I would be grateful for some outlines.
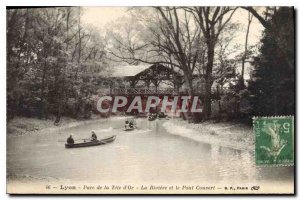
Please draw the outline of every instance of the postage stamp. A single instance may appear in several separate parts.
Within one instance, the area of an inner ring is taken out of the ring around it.
[[[276,116],[274,117],[254,117],[253,122],[255,137],[255,159],[256,165],[271,166],[290,166],[294,165],[294,116]]]

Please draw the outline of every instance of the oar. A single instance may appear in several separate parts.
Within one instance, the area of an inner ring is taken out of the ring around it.
[[[77,139],[73,141],[85,140],[89,140],[91,138],[86,138],[88,139]],[[58,142],[66,142],[66,140],[58,140]]]
[[[87,140],[92,138],[86,138],[84,139],[77,139],[73,141],[83,140]]]

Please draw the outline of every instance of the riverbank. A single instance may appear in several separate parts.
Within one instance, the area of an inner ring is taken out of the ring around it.
[[[71,118],[64,118],[66,117],[61,118],[59,125],[55,125],[53,120],[47,119],[49,120],[33,118],[20,117],[16,117],[8,122],[7,125],[7,135],[10,136],[21,136],[27,134],[36,134],[53,132],[60,131],[70,128],[96,122],[106,121],[111,118],[116,119],[123,118],[125,117],[119,116],[108,118],[103,118],[96,116],[93,117],[93,118],[85,120],[78,120]]]
[[[172,134],[188,138],[196,141],[242,150],[254,151],[254,137],[253,133],[252,128],[243,124],[235,123],[224,122],[220,123],[216,123],[209,121],[202,123],[196,124],[192,123],[188,123],[187,121],[180,118],[175,118],[167,121],[162,124],[165,129],[171,134]],[[70,128],[88,124],[91,123],[123,118],[126,116],[116,116],[109,118],[101,118],[95,115],[92,119],[84,120],[78,120],[70,118],[62,118],[59,125],[54,125],[53,120],[46,120],[34,118],[18,117],[11,120],[7,125],[7,136],[21,136],[27,134],[37,134],[61,131]]]
[[[243,124],[235,123],[224,122],[220,123],[216,123],[209,121],[202,123],[197,124],[189,123],[181,118],[177,118],[163,123],[163,127],[171,134],[172,134],[188,138],[197,141],[221,146],[235,149],[242,150],[254,151],[254,135],[251,127],[247,126]]]

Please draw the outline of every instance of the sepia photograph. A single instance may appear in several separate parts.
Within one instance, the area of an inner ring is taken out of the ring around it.
[[[281,6],[187,6],[111,7],[99,6],[15,7],[7,6],[6,12],[6,194],[221,194],[290,194],[295,194],[295,105],[296,93],[295,46],[295,7]]]

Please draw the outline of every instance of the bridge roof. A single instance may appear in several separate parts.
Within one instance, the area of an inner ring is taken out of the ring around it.
[[[156,76],[164,72],[173,74],[174,73],[178,75],[176,76],[182,76],[180,72],[177,72],[163,65],[158,63],[159,64],[151,64],[131,65],[121,65],[111,66],[106,70],[102,71],[99,73],[85,73],[82,75],[87,76],[99,77],[114,78],[137,78],[142,76],[148,78],[159,78]]]
[[[111,77],[130,77],[135,76],[141,72],[151,67],[153,65],[151,64],[147,64],[143,65],[135,65],[119,66],[115,66],[111,68]]]

